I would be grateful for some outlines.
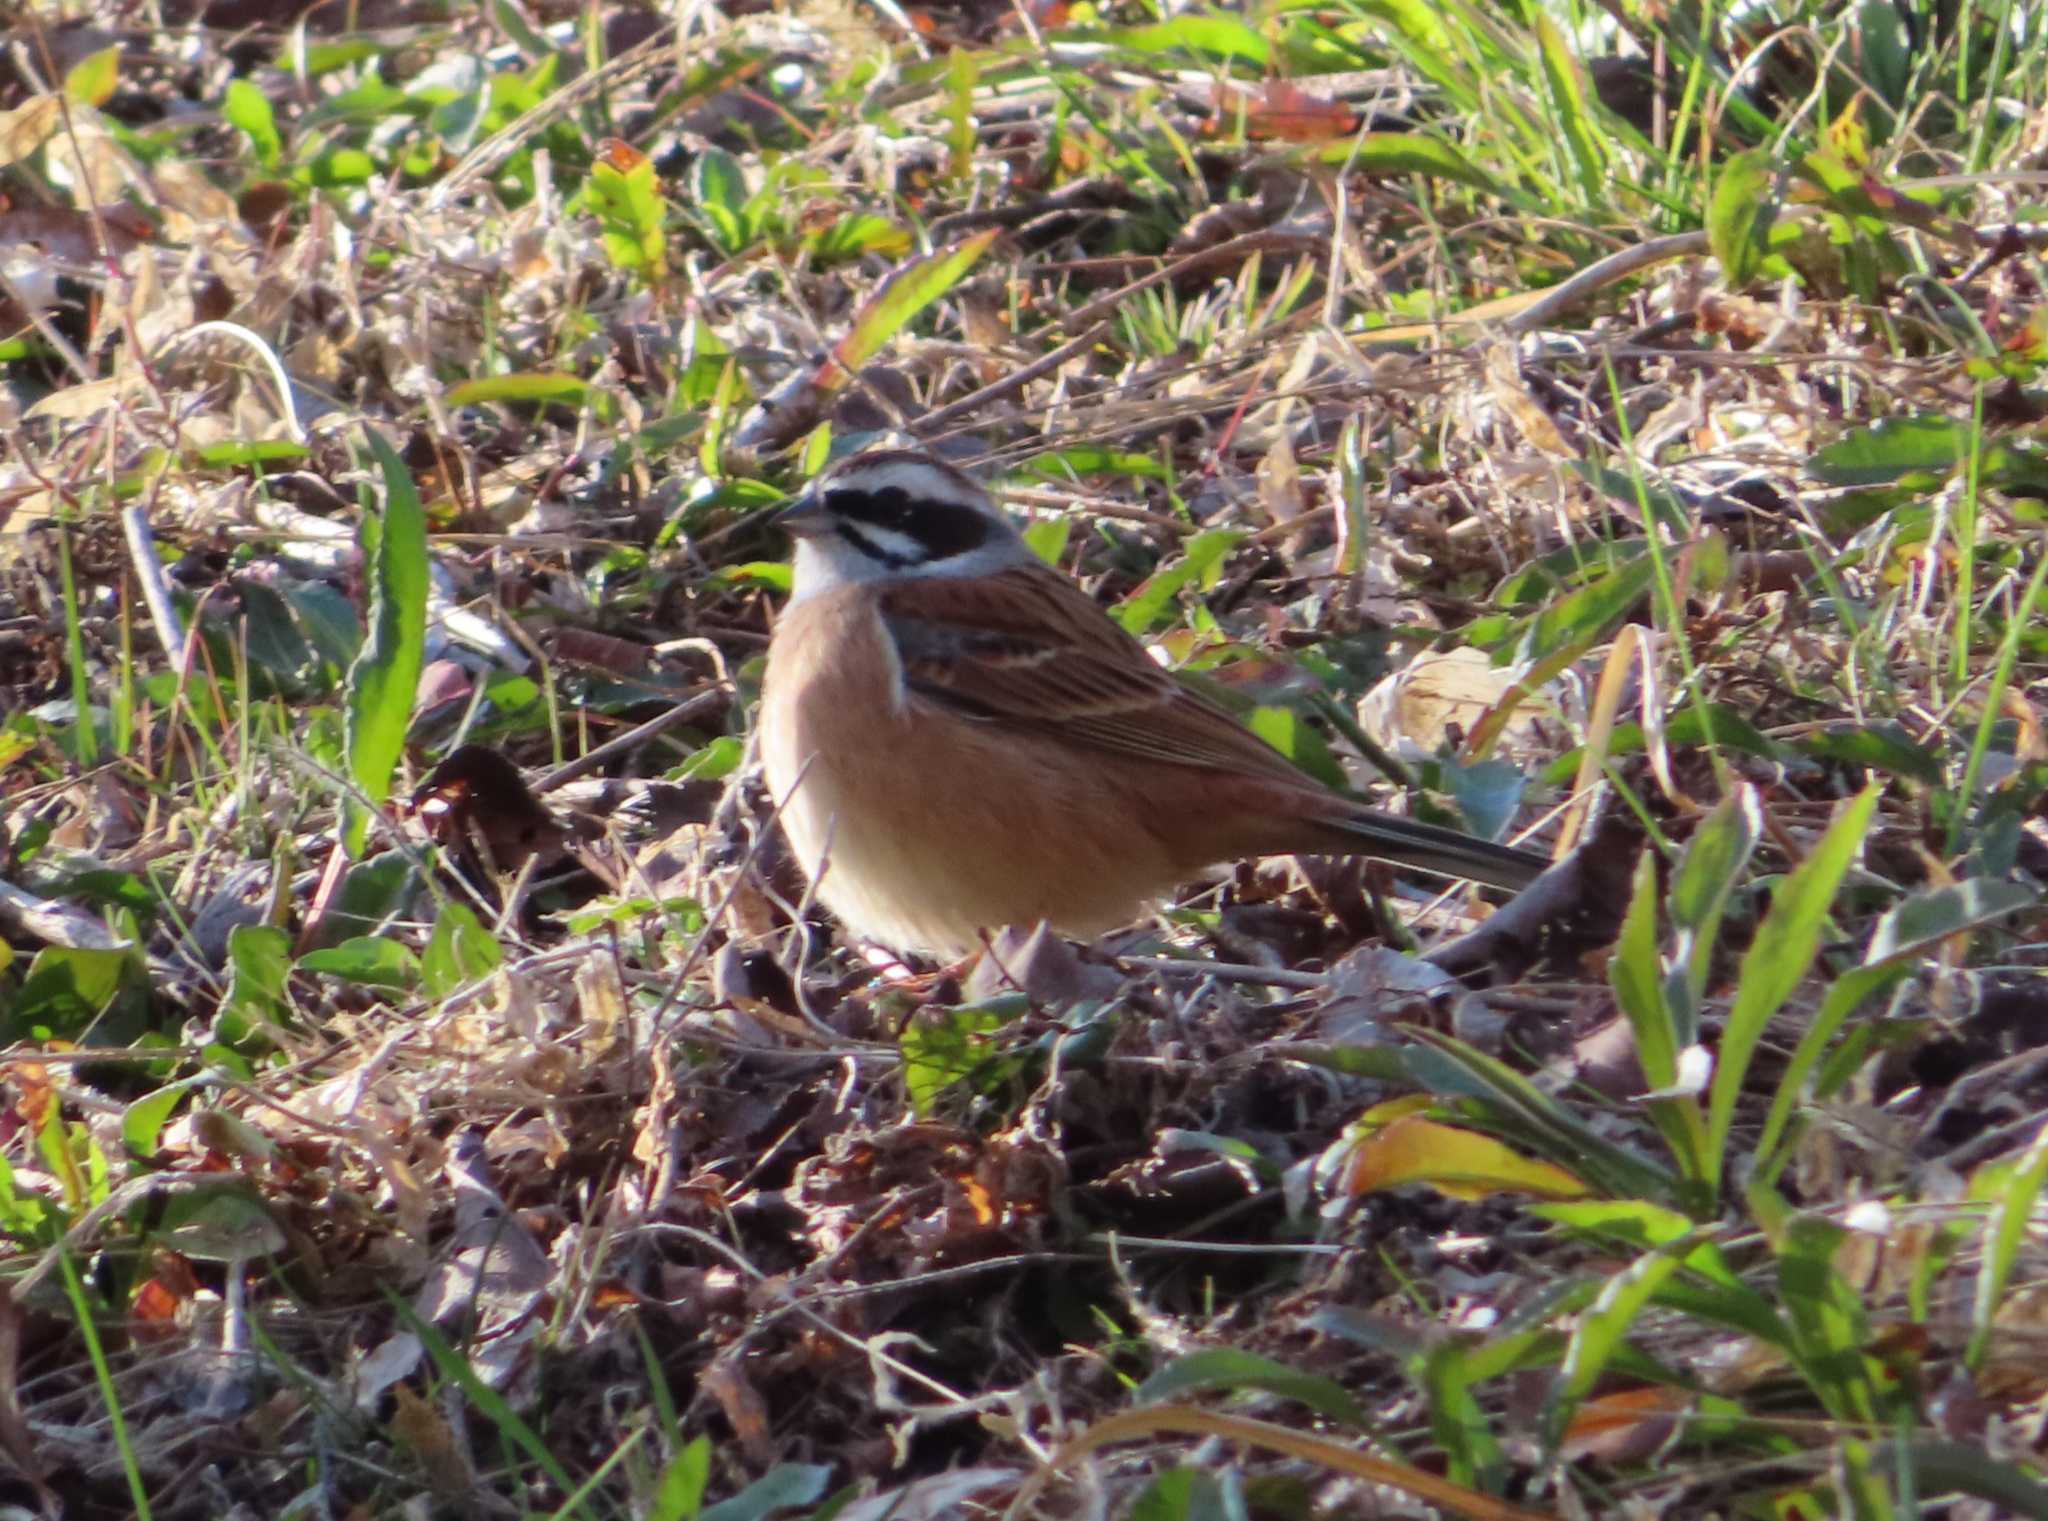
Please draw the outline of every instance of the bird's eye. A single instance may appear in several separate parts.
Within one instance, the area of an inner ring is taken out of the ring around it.
[[[882,521],[893,527],[907,528],[913,515],[910,496],[902,487],[889,486],[876,494]]]

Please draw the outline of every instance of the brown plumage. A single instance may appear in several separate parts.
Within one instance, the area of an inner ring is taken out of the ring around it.
[[[859,456],[830,474],[789,521],[799,540],[797,594],[774,631],[760,717],[763,762],[787,832],[823,903],[856,933],[900,950],[949,955],[972,949],[981,931],[1044,919],[1066,934],[1088,937],[1131,920],[1153,899],[1217,862],[1276,853],[1366,853],[1423,869],[1509,887],[1522,886],[1548,863],[1538,855],[1369,809],[1329,791],[1150,658],[1076,586],[1034,558],[976,484],[921,455],[893,452]]]

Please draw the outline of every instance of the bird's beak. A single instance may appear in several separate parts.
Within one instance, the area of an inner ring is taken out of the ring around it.
[[[815,492],[805,492],[775,514],[774,523],[797,539],[817,536],[830,531],[830,524],[821,499]]]

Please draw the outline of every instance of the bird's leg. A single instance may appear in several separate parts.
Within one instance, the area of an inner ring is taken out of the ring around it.
[[[984,952],[977,951],[960,960],[925,971],[916,970],[901,957],[879,945],[864,943],[856,950],[860,958],[875,974],[875,979],[885,991],[906,997],[918,1004],[943,1000],[939,995],[946,992],[950,998],[957,998],[959,987],[966,973]]]

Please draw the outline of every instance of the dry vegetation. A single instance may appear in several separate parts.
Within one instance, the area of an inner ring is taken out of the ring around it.
[[[1255,6],[803,0],[691,6],[40,0],[8,16],[0,101],[0,1506],[61,1516],[1102,1517],[2048,1515],[2044,916],[2044,311],[2036,193],[2048,164],[2048,40],[2031,5],[1765,4],[1748,11],[1333,0]],[[973,970],[876,969],[804,903],[745,752],[766,637],[789,572],[768,512],[828,457],[888,436],[918,440],[988,474],[1052,560],[1307,768],[1418,813],[1589,855],[1577,892],[1510,913],[1355,862],[1253,862],[1097,947],[1005,937]]]

